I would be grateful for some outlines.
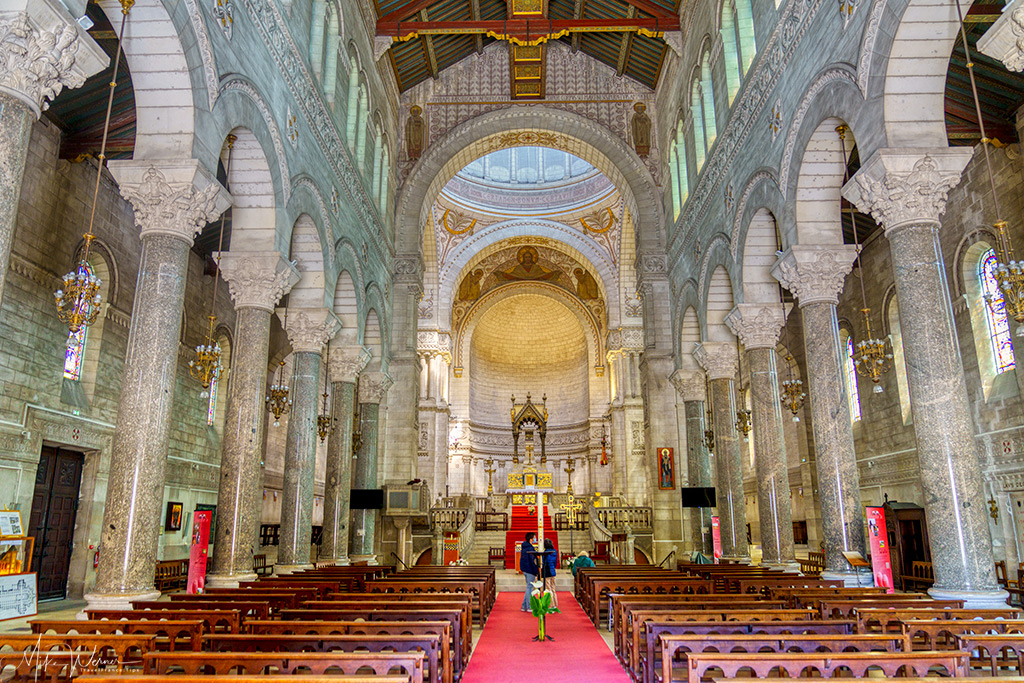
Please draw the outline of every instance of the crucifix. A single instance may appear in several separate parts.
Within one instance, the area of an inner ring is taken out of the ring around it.
[[[566,467],[562,470],[567,473],[567,492],[571,499],[574,494],[572,484],[572,476],[575,470],[575,460],[572,458],[568,458],[566,462]]]
[[[568,502],[559,506],[566,514],[569,525],[570,533],[570,552],[573,552],[573,531],[577,521],[577,514],[583,507],[582,503],[578,502],[570,489],[568,493]]]
[[[486,461],[487,467],[484,468],[484,470],[488,475],[488,489],[487,491],[488,495],[493,495],[492,476],[496,469],[493,458]]]

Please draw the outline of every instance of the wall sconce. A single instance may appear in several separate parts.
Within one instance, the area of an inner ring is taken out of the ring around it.
[[[994,498],[991,498],[987,501],[989,505],[989,514],[991,518],[997,522],[999,513],[998,508],[998,504]]]

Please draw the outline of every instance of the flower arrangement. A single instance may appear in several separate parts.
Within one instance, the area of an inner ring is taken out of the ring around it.
[[[559,607],[552,606],[553,596],[550,590],[542,590],[543,586],[543,581],[538,581],[533,584],[534,589],[531,594],[530,603],[532,614],[539,619],[539,627],[538,636],[533,639],[543,642],[546,639],[553,640],[553,638],[546,635],[545,630],[546,626],[545,621],[548,614],[560,613]]]
[[[459,559],[449,562],[449,566],[469,566],[469,561],[463,558],[459,558]]]

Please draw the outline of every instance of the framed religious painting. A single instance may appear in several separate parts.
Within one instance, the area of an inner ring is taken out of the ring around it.
[[[179,531],[182,525],[183,503],[179,502],[167,502],[165,525],[165,531]]]
[[[657,449],[658,466],[659,476],[658,478],[660,490],[672,490],[676,489],[675,478],[674,452],[672,447],[662,447]]]

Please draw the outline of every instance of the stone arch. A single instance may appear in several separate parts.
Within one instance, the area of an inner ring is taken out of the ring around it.
[[[326,270],[333,271],[335,264],[336,251],[333,236],[333,229],[329,211],[320,188],[310,176],[303,174],[292,181],[295,190],[288,205],[289,215],[298,216],[304,214],[314,217],[314,224],[318,232],[318,236],[322,249],[322,262],[326,264]]]
[[[789,243],[810,244],[843,244],[841,213],[841,190],[844,184],[845,161],[856,142],[851,131],[847,131],[845,139],[845,153],[836,127],[846,122],[832,115],[820,121],[809,137],[800,162],[793,196],[793,233],[796,238]]]
[[[289,258],[295,262],[301,278],[288,295],[288,307],[305,308],[318,308],[328,305],[325,294],[325,277],[323,257],[323,249],[320,243],[320,237],[314,220],[308,213],[301,213],[296,220],[291,235]]]
[[[263,148],[251,129],[238,126],[229,132],[236,136],[227,178],[227,186],[233,197],[231,238],[228,249],[235,247],[234,251],[280,250],[277,226],[276,195],[274,178]],[[222,160],[227,160],[227,146],[222,149]]]
[[[734,341],[734,335],[725,323],[725,318],[735,306],[734,287],[728,272],[723,265],[718,265],[712,272],[708,282],[705,309],[706,320],[704,330],[707,341],[730,342]]]
[[[748,227],[755,213],[763,209],[768,210],[774,217],[780,215],[785,209],[785,200],[779,188],[775,173],[770,169],[762,168],[751,175],[741,193],[733,221],[732,232],[730,240],[730,252],[734,260],[737,260],[740,244],[744,237],[743,227]]]
[[[692,356],[695,346],[702,341],[702,333],[696,309],[692,306],[687,306],[681,317],[680,331],[678,335],[677,366],[681,368],[696,369],[696,364]]]
[[[382,350],[385,348],[383,340],[384,339],[381,321],[376,308],[370,308],[365,316],[362,328],[363,335],[361,344],[370,351],[371,356],[367,368],[375,370],[383,368],[383,363]]]
[[[118,302],[120,292],[119,287],[119,271],[116,259],[113,252],[103,239],[94,238],[90,246],[90,256],[97,253],[103,261],[102,268],[106,272],[99,274],[99,266],[97,262],[97,276],[103,279],[102,300],[110,305],[115,306]],[[76,248],[73,264],[79,263],[84,252],[85,240],[80,240]]]
[[[239,76],[231,76],[223,81],[220,89],[221,95],[215,112],[218,131],[221,141],[234,128],[243,127],[253,132],[261,147],[271,173],[274,187],[283,204],[289,201],[292,188],[290,180],[288,161],[282,137],[269,105],[259,90],[249,80]]]
[[[418,255],[421,251],[423,226],[427,225],[430,206],[442,187],[469,161],[493,149],[486,144],[493,146],[511,138],[511,144],[564,144],[570,152],[601,170],[622,192],[628,210],[638,224],[637,241],[638,251],[663,251],[665,246],[665,224],[657,188],[647,167],[627,144],[610,130],[582,116],[565,111],[536,106],[527,108],[501,109],[480,115],[456,127],[430,146],[413,168],[396,201],[396,253]]]
[[[693,322],[696,326],[697,334],[700,335],[700,317],[697,312],[700,304],[698,293],[698,283],[692,279],[688,279],[679,289],[677,305],[674,312],[673,328],[674,332],[673,337],[675,346],[674,350],[678,366],[685,357],[682,347],[683,325],[688,311],[692,309],[696,317]]]
[[[335,248],[336,257],[339,269],[343,270],[347,270],[350,274],[354,273],[354,283],[358,292],[365,291],[366,285],[364,278],[363,267],[362,262],[354,245],[346,238],[342,238],[337,241]]]
[[[379,286],[376,282],[371,282],[366,286],[364,298],[364,307],[368,310],[373,309],[380,329],[380,337],[383,343],[383,353],[377,356],[385,365],[388,358],[384,356],[390,349],[390,337],[389,320],[385,317],[387,312],[386,301]],[[364,341],[365,339],[365,327],[364,325]]]
[[[779,283],[770,272],[776,261],[780,245],[774,215],[768,209],[762,208],[756,211],[750,221],[746,235],[742,258],[742,300],[746,303],[778,303],[780,299]]]
[[[703,252],[703,256],[699,268],[697,298],[702,304],[705,299],[709,274],[716,265],[729,263],[729,268],[734,263],[729,255],[728,250],[729,238],[721,232],[712,236]]]
[[[358,344],[359,330],[359,299],[353,278],[347,270],[342,270],[339,275],[334,292],[333,311],[340,321],[342,326],[338,338],[338,343],[345,344]]]
[[[952,297],[954,301],[962,301],[962,297],[966,295],[968,290],[966,281],[964,265],[972,246],[979,242],[984,242],[990,245],[998,244],[998,236],[990,226],[979,226],[974,229],[965,233],[959,242],[954,253],[953,264],[953,288]]]

